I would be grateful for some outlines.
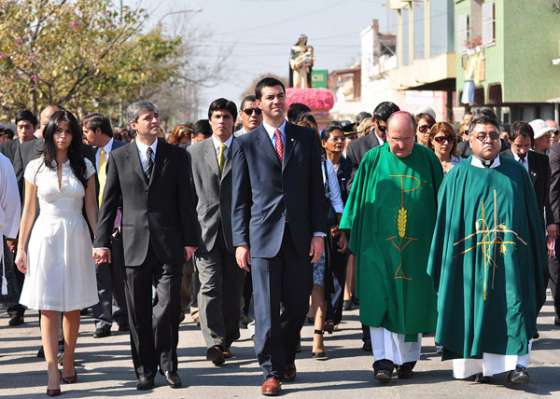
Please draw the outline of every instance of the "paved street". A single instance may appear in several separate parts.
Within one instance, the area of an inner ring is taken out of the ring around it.
[[[560,329],[553,326],[553,312],[550,298],[539,319],[541,336],[534,345],[530,371],[531,383],[523,389],[504,388],[505,376],[496,377],[493,384],[484,385],[451,379],[450,364],[439,361],[431,338],[424,338],[423,359],[417,366],[415,378],[405,381],[395,381],[389,385],[381,386],[373,380],[370,355],[361,350],[361,332],[356,311],[347,313],[339,331],[327,337],[326,344],[330,359],[322,362],[311,359],[310,346],[312,327],[307,325],[303,332],[303,350],[297,362],[298,374],[296,382],[283,384],[284,396],[292,398],[445,398],[515,398],[560,397]],[[64,398],[121,398],[142,396],[148,398],[261,398],[258,388],[261,378],[247,330],[242,330],[242,340],[232,347],[236,357],[219,369],[204,359],[205,350],[200,333],[192,323],[182,323],[180,333],[179,354],[180,372],[185,388],[173,390],[164,385],[160,376],[156,381],[158,386],[150,393],[137,393],[129,354],[128,335],[117,333],[106,339],[92,339],[93,324],[91,318],[84,318],[77,353],[79,384],[62,386]],[[0,319],[0,398],[34,398],[45,397],[46,372],[44,363],[35,357],[40,341],[36,314],[28,316],[23,327],[7,328],[7,315],[1,314]]]

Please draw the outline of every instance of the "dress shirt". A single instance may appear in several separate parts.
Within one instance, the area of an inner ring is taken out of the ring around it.
[[[485,168],[481,160],[473,155],[472,157],[471,164],[472,166],[480,168]],[[498,155],[493,161],[493,162],[489,168],[496,168],[500,166],[501,164],[500,160],[500,156]]]
[[[323,168],[322,169],[323,180],[326,185],[327,181],[329,185],[329,200],[333,208],[336,213],[343,213],[344,207],[341,197],[340,188],[338,181],[337,175],[334,169],[333,163],[329,160],[325,160],[325,168]],[[325,174],[325,169],[326,169],[327,174]]]
[[[273,147],[276,148],[275,145],[275,138],[274,134],[276,129],[280,129],[283,145],[284,151],[285,153],[286,147],[286,135],[285,133],[286,121],[282,121],[284,122],[278,127],[277,128],[267,124],[266,122],[263,122],[263,126],[265,129],[271,140]]]
[[[516,161],[522,164],[526,171],[529,172],[528,159],[529,154],[527,153],[523,159],[524,160],[520,161],[521,158],[514,152],[512,151],[513,156]]]
[[[113,143],[113,138],[109,138],[111,139],[106,143],[106,145],[102,147],[98,147],[96,153],[96,170],[99,170],[99,162],[101,149],[103,149],[106,155],[105,160],[106,158],[106,163],[108,160],[109,154],[111,151]]]
[[[145,145],[147,144],[142,143],[138,140],[136,140],[136,144],[139,152],[140,161],[142,166],[143,171],[146,171],[148,167],[148,160],[147,151],[148,147],[151,147],[153,152],[153,161],[155,166],[155,163],[156,155],[158,139],[156,138],[153,143],[149,146]]]
[[[385,142],[385,140],[384,140],[377,135],[378,134],[374,133],[377,139],[379,147],[380,146],[382,146]],[[375,130],[373,131],[375,132]]]
[[[228,153],[232,143],[233,139],[233,135],[232,135],[224,142],[223,143],[225,144],[224,155],[225,159],[227,159]],[[216,154],[218,154],[222,143],[218,138],[213,135],[211,137]]]

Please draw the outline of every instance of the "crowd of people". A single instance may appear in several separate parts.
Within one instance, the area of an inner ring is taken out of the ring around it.
[[[560,203],[560,135],[556,121],[518,121],[506,127],[489,108],[474,109],[456,126],[438,119],[430,107],[411,115],[392,102],[382,102],[371,113],[361,112],[353,123],[333,122],[321,127],[305,104],[286,105],[285,86],[275,78],[264,78],[238,106],[222,97],[209,104],[207,119],[181,124],[164,133],[156,105],[141,99],[127,107],[125,129],[114,130],[108,117],[95,112],[80,119],[59,105],[47,105],[38,117],[24,109],[15,116],[16,133],[3,126],[0,131],[0,224],[3,237],[1,299],[8,309],[10,327],[24,323],[26,308],[40,311],[41,347],[37,356],[45,358],[48,373],[47,396],[61,395],[60,384],[78,382],[74,359],[81,315],[90,313],[95,321],[94,338],[111,336],[113,324],[130,335],[131,352],[138,390],[153,390],[158,370],[171,388],[181,387],[177,358],[179,324],[188,316],[200,326],[208,360],[218,367],[234,356],[233,346],[243,328],[249,329],[263,376],[261,394],[272,397],[281,393],[281,383],[297,379],[296,355],[301,349],[301,330],[306,320],[313,325],[312,357],[321,361],[337,355],[327,350],[323,334],[336,332],[346,310],[359,306],[364,351],[372,352],[374,378],[384,384],[397,377],[411,379],[421,352],[422,335],[433,334],[443,360],[452,360],[453,377],[484,382],[504,372],[510,384],[525,384],[530,380],[527,369],[532,341],[538,338],[537,319],[549,285],[554,299],[555,325],[560,326],[557,244]]]

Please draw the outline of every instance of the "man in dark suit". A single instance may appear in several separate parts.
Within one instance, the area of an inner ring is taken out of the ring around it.
[[[196,248],[195,221],[188,171],[189,166],[186,152],[157,138],[160,120],[156,106],[147,101],[139,101],[130,105],[127,110],[129,125],[136,133],[136,139],[129,144],[113,151],[108,161],[106,181],[94,243],[93,257],[98,264],[111,262],[111,238],[118,207],[122,206],[122,234],[126,275],[125,292],[129,316],[132,357],[138,381],[137,390],[152,390],[158,366],[169,385],[174,388],[181,386],[181,381],[177,373],[177,349],[180,308],[180,290],[182,263],[191,257]],[[156,289],[157,303],[152,309],[152,285]]]
[[[400,109],[397,105],[391,102],[381,102],[374,110],[372,119],[373,123],[373,131],[367,135],[351,142],[348,147],[346,153],[347,158],[352,162],[355,173],[363,156],[372,148],[384,144],[386,136],[387,122],[388,118],[395,112],[399,111]]]
[[[199,314],[202,333],[207,346],[207,359],[218,365],[224,364],[224,358],[231,357],[230,347],[233,341],[239,338],[239,326],[241,297],[245,273],[236,264],[232,243],[231,230],[231,200],[232,196],[231,163],[231,150],[234,139],[233,134],[234,122],[237,116],[237,110],[234,102],[221,98],[210,103],[208,116],[213,133],[211,137],[190,147],[192,178],[197,200],[196,210],[199,229],[199,244],[195,256],[200,286],[198,297]]]
[[[531,126],[525,122],[514,122],[508,134],[510,149],[502,151],[502,155],[513,159],[522,164],[527,171],[529,175],[536,193],[537,201],[541,214],[544,218],[547,231],[547,240],[551,242],[551,247],[555,242],[557,237],[558,231],[557,223],[554,218],[551,206],[551,168],[549,161],[548,156],[532,150],[534,142],[534,132]],[[550,274],[545,270],[546,285],[548,285],[549,277],[552,285],[553,295],[556,299],[557,292],[556,287],[558,280],[558,260],[553,252],[549,250],[549,258],[548,263]],[[539,334],[537,332],[533,338],[538,338]],[[556,305],[560,302],[555,301]]]
[[[92,307],[96,328],[92,337],[99,338],[110,336],[113,320],[117,322],[119,331],[128,331],[128,318],[124,293],[124,263],[122,251],[122,241],[120,229],[120,223],[117,219],[111,239],[112,263],[105,265],[101,265],[96,268],[97,285],[99,297],[99,303]],[[92,156],[95,160],[96,174],[96,191],[98,195],[98,205],[101,206],[103,192],[106,180],[106,166],[111,152],[124,145],[124,142],[113,139],[113,131],[109,119],[101,114],[95,113],[86,116],[83,121],[83,127],[84,137],[88,144],[92,146]]]
[[[307,313],[312,285],[312,263],[318,261],[323,252],[326,227],[325,196],[320,161],[320,151],[315,132],[285,122],[285,87],[278,79],[264,78],[256,86],[256,97],[263,114],[263,124],[248,134],[235,138],[233,153],[233,186],[232,213],[233,245],[236,249],[236,259],[239,266],[252,272],[253,291],[256,323],[255,347],[259,363],[264,373],[265,380],[261,387],[261,394],[273,396],[280,393],[280,379],[291,381],[296,378],[295,357],[299,334]]]
[[[557,229],[560,222],[560,144],[552,144],[549,153],[550,167],[551,171],[550,194],[549,198],[552,216],[550,221]],[[556,239],[555,246],[555,255],[549,258],[548,270],[550,279],[549,283],[552,293],[555,313],[554,322],[555,326],[560,326],[560,244],[558,239]]]

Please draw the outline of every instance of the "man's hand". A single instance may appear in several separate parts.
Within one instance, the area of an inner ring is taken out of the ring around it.
[[[7,238],[6,241],[7,246],[10,252],[15,253],[17,248],[17,240],[15,239],[11,239]]]
[[[547,227],[547,232],[548,238],[555,241],[557,239],[558,235],[558,225],[553,223],[554,224],[549,224]]]
[[[27,256],[25,250],[18,250],[14,263],[15,263],[17,268],[21,273],[25,274],[27,271]]]
[[[320,259],[324,251],[324,238],[322,237],[313,237],[311,240],[309,255],[311,258],[310,262],[313,263],[317,263]]]
[[[105,263],[111,263],[111,253],[110,249],[106,248],[93,248],[92,253],[92,259],[95,261],[96,265],[97,265]]]
[[[347,248],[347,237],[345,232],[341,231],[340,232],[340,233],[337,244],[338,248],[337,251],[341,253],[342,253],[346,252]]]
[[[236,261],[239,267],[243,270],[249,272],[250,270],[251,257],[249,248],[247,245],[243,245],[236,248],[235,253]]]
[[[187,262],[191,260],[194,255],[194,254],[198,248],[199,247],[191,246],[185,246],[184,248],[185,258]]]

